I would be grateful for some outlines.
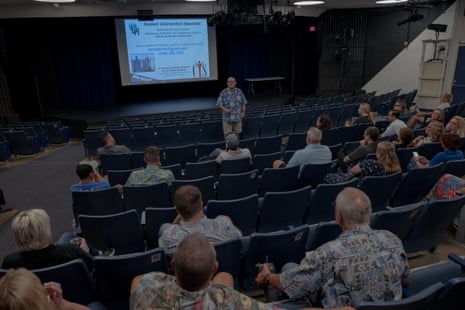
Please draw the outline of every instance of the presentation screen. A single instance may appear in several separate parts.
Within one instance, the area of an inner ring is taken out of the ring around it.
[[[207,26],[207,18],[164,18],[149,20],[127,19],[117,18],[115,22],[120,70],[121,74],[121,82],[123,86],[147,84],[173,83],[218,80],[216,46],[216,35],[215,28]]]

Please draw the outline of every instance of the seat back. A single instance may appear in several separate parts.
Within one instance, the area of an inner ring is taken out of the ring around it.
[[[409,297],[399,300],[392,301],[368,302],[362,302],[357,306],[357,310],[402,310],[423,309],[427,309],[434,301],[443,288],[443,284],[437,283],[426,288],[420,292]]]
[[[292,133],[293,133],[294,129],[295,119],[296,121],[297,113],[296,112],[292,112],[288,113],[282,113],[279,121],[279,125],[278,134],[281,135],[288,135]]]
[[[331,241],[335,239],[339,236],[342,231],[338,223],[334,220],[332,221],[322,222],[315,224],[309,225],[309,233],[306,247],[307,251],[312,251],[320,246],[325,243]]]
[[[242,273],[242,288],[247,291],[258,289],[255,279],[259,271],[257,267],[257,263],[272,262],[278,272],[285,263],[292,262],[299,263],[305,254],[305,249],[308,233],[308,226],[304,225],[299,227],[284,231],[265,233],[258,233],[250,235],[250,243],[247,251],[244,257]]]
[[[333,204],[337,195],[341,191],[346,187],[355,187],[359,179],[353,179],[346,182],[334,184],[319,184],[316,188],[312,190],[310,198],[310,204],[306,218],[306,224],[313,224],[318,223],[324,221],[330,221],[334,220],[334,209]]]
[[[99,190],[89,191],[73,191],[72,193],[73,205],[76,216],[82,214],[89,215],[105,215],[117,213],[124,211],[124,207],[119,190],[115,187],[111,187],[111,188]]]
[[[254,154],[267,154],[271,153],[280,152],[281,148],[282,136],[273,135],[273,136],[260,137],[256,139],[255,146]]]
[[[193,163],[188,162],[185,166],[185,175],[184,175],[186,179],[197,179],[209,176],[212,176],[216,178],[217,168],[217,162],[214,160],[210,160],[206,161]]]
[[[133,167],[131,159],[131,156],[127,154],[101,154],[100,156],[100,160],[102,175],[106,175],[108,170],[125,170],[132,169]]]
[[[306,132],[302,132],[300,133],[291,133],[288,137],[287,143],[286,146],[286,151],[293,150],[298,150],[304,148],[306,145],[306,138],[307,134]]]
[[[445,162],[439,175],[441,176],[448,173],[456,176],[461,177],[465,174],[465,159],[463,160],[450,160],[446,162]]]
[[[299,175],[299,186],[305,186],[309,185],[313,187],[317,186],[319,184],[323,183],[324,178],[327,174],[335,171],[337,164],[337,160],[334,160],[326,163],[316,164],[306,164],[302,169]]]
[[[376,212],[378,211],[385,210],[389,203],[390,199],[398,185],[401,179],[401,174],[402,173],[398,172],[390,175],[380,176],[366,176],[361,179],[359,185],[359,189],[366,193],[371,200],[372,208],[372,212]]]
[[[402,241],[408,233],[412,228],[417,218],[425,204],[424,202],[419,202],[412,204],[393,208],[389,208],[388,210],[373,213],[371,220],[371,227],[374,229],[382,229],[391,231],[399,237]]]
[[[217,272],[227,272],[233,276],[235,285],[233,286],[237,287],[239,283],[239,279],[241,263],[243,252],[242,247],[242,243],[241,239],[233,239],[224,241],[214,244],[214,246],[216,253],[216,259],[219,264]]]
[[[418,154],[419,152],[419,154],[424,156],[429,159],[433,158],[438,152],[442,152],[443,151],[442,144],[441,142],[432,142],[428,143],[424,143],[419,146]]]
[[[410,161],[413,155],[414,150],[416,152],[420,151],[419,150],[419,145],[418,147],[410,148],[398,148],[396,151],[398,156],[402,171],[406,173],[408,169],[407,168]]]
[[[260,175],[262,174],[264,169],[266,168],[270,168],[273,166],[273,162],[280,159],[281,157],[281,152],[274,152],[276,153],[262,154],[258,154],[253,156],[252,165],[252,169],[256,169],[258,170],[258,174]]]
[[[433,304],[429,309],[433,310],[437,310],[448,309],[457,310],[462,309],[463,305],[463,297],[465,293],[465,277],[461,277],[459,278],[454,278],[449,280],[444,284],[444,288],[437,297]]]
[[[209,218],[215,218],[220,215],[225,215],[230,217],[235,226],[239,228],[244,236],[251,235],[255,230],[257,220],[258,202],[258,194],[254,194],[249,196],[237,199],[229,200],[209,200],[206,210],[206,216]]]
[[[224,141],[223,143],[224,138],[223,134],[222,121],[210,121],[206,122],[203,122],[201,126],[201,141],[202,143],[207,142],[213,142],[222,141],[224,146]],[[209,151],[211,152],[213,149]]]
[[[278,132],[279,126],[280,116],[279,114],[276,114],[272,115],[266,115],[262,117],[262,122],[260,130],[260,137],[267,137],[276,136]]]
[[[166,169],[171,171],[172,172],[175,179],[182,179],[184,178],[183,174],[183,170],[181,164],[179,163],[176,164],[166,165],[159,167],[162,169]]]
[[[458,215],[460,211],[465,204],[465,196],[460,196],[456,198],[440,200],[433,200],[425,205],[414,224],[412,229],[403,240],[405,249],[408,253],[423,250],[434,249],[442,240],[447,227],[452,223],[454,218]]]
[[[156,208],[167,208],[171,206],[169,186],[166,182],[162,182],[154,184],[147,185],[129,186],[123,186],[123,193],[125,208],[127,210],[135,209],[140,216],[144,210],[149,207]]]
[[[291,191],[283,192],[269,192],[264,195],[263,202],[260,211],[257,227],[257,232],[271,232],[289,228],[289,226],[298,226],[303,224],[303,220],[308,208],[310,200],[311,187],[309,186],[303,188]]]
[[[209,176],[203,178],[191,180],[176,180],[172,182],[170,189],[171,197],[174,197],[176,190],[180,187],[184,185],[193,185],[199,188],[199,189],[202,194],[202,198],[205,206],[208,201],[215,198],[215,179],[213,176]],[[174,200],[172,198],[172,203]]]
[[[172,223],[175,218],[176,218],[177,214],[175,207],[171,207],[169,208],[145,208],[145,236],[148,250],[149,249],[157,248],[158,246],[159,231],[162,224],[167,223]]]
[[[294,167],[276,168],[265,168],[262,175],[260,179],[259,190],[260,196],[264,195],[268,192],[280,192],[293,190],[297,189],[298,185],[298,175],[300,167],[298,166],[292,166]]]
[[[118,184],[124,185],[132,172],[133,171],[138,169],[127,169],[125,170],[107,170],[107,174],[109,183],[113,186],[114,186]]]
[[[114,138],[117,143],[121,145],[125,145],[129,148],[131,149],[134,147],[134,143],[131,129],[128,127],[125,127],[121,128],[117,128],[119,129],[113,128],[109,128],[108,131]]]
[[[217,200],[226,200],[242,198],[257,193],[257,188],[258,170],[252,170],[252,171],[236,174],[221,174],[219,177],[219,181],[217,187]]]
[[[336,141],[336,136],[337,128],[335,127],[327,130],[323,130],[322,133],[322,137],[321,144],[326,145],[330,145],[334,144],[334,141]]]
[[[178,126],[179,134],[179,140],[181,144],[196,144],[200,142],[201,136],[201,130],[202,124],[200,123],[189,123],[185,124],[182,124]]]
[[[186,162],[196,162],[196,148],[194,144],[190,144],[185,146],[173,147],[167,147],[162,149],[160,156],[162,165],[165,166],[167,165],[180,164],[183,168]]]
[[[102,144],[98,138],[99,133],[103,131],[102,127],[97,129],[85,129],[83,132],[83,143],[85,154],[88,158],[92,157],[97,155],[97,149],[102,146]]]
[[[244,139],[255,138],[259,137],[260,133],[261,121],[261,116],[256,116],[258,117],[247,117],[243,119],[243,127],[242,138]]]
[[[107,257],[99,256],[94,259],[94,276],[96,280],[96,286],[102,301],[108,309],[123,310],[129,309],[129,301],[131,282],[135,276],[155,271],[168,273],[168,263],[163,249],[158,248],[143,252]]]
[[[83,236],[91,246],[102,251],[109,249],[114,248],[116,255],[145,251],[145,247],[143,233],[140,225],[139,216],[135,209],[123,212],[110,215],[79,215],[79,222]]]
[[[133,169],[144,168],[146,167],[146,163],[144,159],[145,153],[143,152],[133,152],[131,153],[131,157],[132,165]]]
[[[230,160],[222,160],[219,166],[219,175],[224,174],[234,174],[241,173],[249,171],[251,167],[250,158],[246,157],[245,158]]]
[[[137,150],[143,151],[146,147],[156,145],[157,140],[155,138],[155,129],[153,126],[149,126],[145,127],[146,126],[142,127],[133,127],[132,129],[134,145],[134,149]]]
[[[445,283],[449,280],[453,278],[461,277],[465,276],[465,272],[461,268],[461,267],[453,262],[447,261],[442,261],[440,262],[415,268],[410,271],[409,278],[410,283],[408,287],[411,294],[416,294],[427,287],[433,284],[438,282]]]
[[[439,164],[431,167],[414,168],[406,174],[395,191],[391,200],[391,206],[394,207],[414,203],[423,199],[440,177],[439,175],[443,164]]]
[[[63,291],[63,297],[69,301],[85,305],[98,301],[98,298],[96,289],[90,273],[86,265],[82,259],[74,259],[74,260],[54,266],[39,269],[31,270],[34,274],[36,274],[43,283],[52,281],[60,283]]]
[[[206,143],[202,142],[202,143],[197,144],[197,158],[199,159],[205,156],[207,156],[213,151],[218,148],[223,149],[225,148],[225,144],[224,139],[222,141]]]

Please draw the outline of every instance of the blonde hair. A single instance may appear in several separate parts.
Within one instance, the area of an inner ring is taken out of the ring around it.
[[[40,249],[52,244],[52,239],[50,219],[45,210],[41,209],[31,209],[29,210],[22,211],[12,220],[11,228],[17,244],[21,251],[26,251]]]
[[[465,135],[465,119],[462,117],[458,115],[454,115],[449,122],[454,119],[455,120],[457,121],[457,128],[454,132],[450,132],[450,133],[454,133],[459,135],[460,137],[464,137]]]
[[[392,174],[401,170],[399,159],[398,159],[395,147],[391,142],[383,141],[378,143],[377,147],[376,156],[378,161],[384,166],[385,174]]]
[[[53,303],[48,304],[47,294],[46,290],[37,276],[24,268],[20,268],[18,269],[10,269],[4,276],[0,278],[0,309],[11,310],[28,310],[32,309],[37,310],[48,310],[55,309]]]
[[[428,140],[431,142],[440,142],[440,139],[444,129],[444,125],[441,122],[432,120],[428,126],[431,126],[430,129],[428,137]]]
[[[363,113],[366,113],[368,117],[371,122],[371,123],[375,124],[375,119],[372,113],[371,112],[371,107],[369,103],[361,103],[359,106],[359,107]]]

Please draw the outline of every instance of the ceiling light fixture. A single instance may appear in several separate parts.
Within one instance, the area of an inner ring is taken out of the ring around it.
[[[408,2],[408,0],[377,0],[376,3],[377,4],[396,4],[401,3]]]
[[[215,2],[218,0],[183,0],[186,2]]]
[[[324,1],[297,1],[293,2],[294,5],[303,6],[318,5],[323,4],[326,2]]]
[[[34,0],[34,1],[39,2],[50,3],[57,4],[68,3],[72,3],[76,1],[74,0]]]

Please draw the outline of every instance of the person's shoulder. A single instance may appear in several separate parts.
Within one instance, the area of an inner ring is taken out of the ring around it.
[[[20,266],[21,256],[20,252],[12,252],[14,253],[10,253],[5,256],[4,255],[3,261],[1,265],[1,268],[6,269],[12,268],[16,268]]]

